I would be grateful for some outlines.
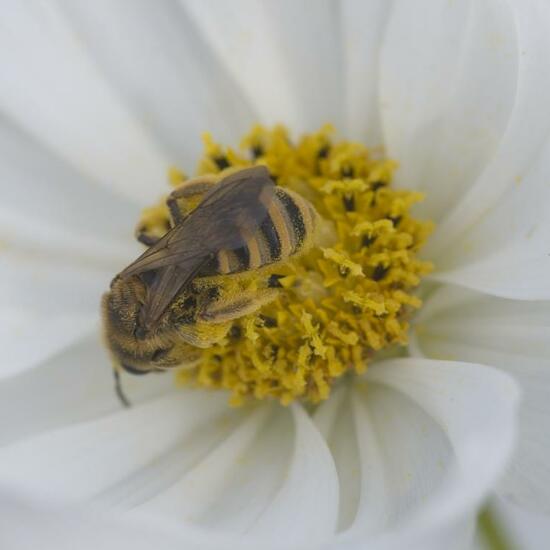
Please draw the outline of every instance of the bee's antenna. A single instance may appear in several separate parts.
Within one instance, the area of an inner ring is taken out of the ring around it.
[[[132,407],[130,402],[125,395],[122,388],[121,382],[120,375],[119,371],[115,368],[113,370],[115,382],[115,390],[116,394],[124,407],[128,408]]]

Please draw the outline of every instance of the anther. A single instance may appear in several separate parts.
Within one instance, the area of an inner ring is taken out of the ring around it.
[[[381,188],[386,186],[387,185],[386,182],[382,181],[376,181],[371,184],[371,190],[375,192]]]
[[[354,168],[351,166],[347,165],[342,168],[341,169],[341,174],[343,178],[353,178],[354,176]]]
[[[282,275],[277,274],[273,274],[269,277],[267,286],[270,288],[282,288],[282,286],[279,280],[285,277]]]
[[[264,150],[262,146],[258,145],[256,145],[251,148],[251,152],[254,159],[258,159],[260,157],[264,154]]]
[[[342,265],[340,265],[339,264],[338,269],[340,276],[344,277],[344,278],[348,276],[350,269]]]
[[[317,156],[320,160],[321,159],[327,158],[330,152],[330,146],[328,145],[324,145],[324,146],[320,148],[317,154]]]
[[[237,325],[233,325],[229,331],[228,334],[230,338],[235,339],[239,339],[242,335],[242,329]]]
[[[222,170],[229,167],[231,165],[230,164],[226,156],[220,156],[213,158],[213,160],[219,169],[220,170]]]
[[[402,219],[402,216],[398,216],[392,217],[393,216],[388,216],[388,219],[391,221],[395,228],[396,228],[401,221]]]
[[[378,281],[384,278],[390,269],[388,265],[387,267],[382,264],[378,264],[375,268],[372,275],[372,279],[375,281]]]
[[[376,238],[376,236],[372,235],[373,236],[363,235],[361,243],[362,247],[368,247],[375,242]]]
[[[355,199],[353,195],[351,195],[345,194],[344,196],[343,194],[343,199],[344,207],[347,212],[350,212],[355,210]]]
[[[267,328],[273,328],[277,327],[278,324],[276,319],[262,314],[259,315],[259,316],[263,323],[263,325]]]

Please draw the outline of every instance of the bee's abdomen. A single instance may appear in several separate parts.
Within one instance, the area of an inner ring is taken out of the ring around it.
[[[269,263],[277,261],[281,258],[281,241],[276,227],[272,218],[269,215],[262,223],[260,226],[260,240],[263,244],[263,250],[266,257],[270,260]]]
[[[304,199],[298,195],[282,188],[278,188],[268,207],[268,214],[254,234],[247,240],[245,245],[233,251],[224,250],[217,253],[217,272],[224,274],[240,272],[259,268],[285,259],[301,251],[309,236],[313,231],[315,213],[311,205]]]
[[[291,256],[300,252],[314,231],[315,215],[315,211],[309,202],[296,193],[281,188],[277,188],[275,198],[272,205],[269,209],[269,218],[273,225],[278,239],[277,256],[273,257],[273,261],[283,260]]]

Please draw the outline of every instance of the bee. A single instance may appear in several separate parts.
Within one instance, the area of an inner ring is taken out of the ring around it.
[[[150,245],[144,253],[113,278],[109,291],[101,298],[105,341],[113,359],[116,392],[123,404],[129,406],[120,384],[120,369],[138,375],[192,364],[198,360],[200,350],[221,340],[229,331],[233,320],[254,312],[276,297],[280,287],[276,274],[264,268],[286,261],[310,248],[314,239],[317,215],[312,205],[297,193],[276,186],[265,166],[258,166],[237,171],[218,181],[215,176],[201,177],[186,181],[173,191],[166,201],[171,219],[170,227],[163,236],[145,235],[143,229],[138,232],[138,240]]]

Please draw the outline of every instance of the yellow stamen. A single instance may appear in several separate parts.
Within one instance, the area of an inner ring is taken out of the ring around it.
[[[416,220],[409,212],[413,204],[422,200],[422,194],[392,187],[391,181],[398,164],[379,156],[359,143],[333,140],[334,129],[328,125],[293,144],[285,127],[265,128],[257,126],[242,140],[240,151],[222,147],[208,134],[204,134],[205,155],[199,164],[199,174],[215,173],[256,164],[266,165],[278,184],[300,194],[314,205],[323,221],[317,237],[319,245],[306,254],[276,267],[267,268],[268,273],[277,273],[281,288],[276,298],[255,313],[233,321],[230,334],[200,352],[202,358],[196,365],[181,370],[178,375],[179,383],[230,390],[230,404],[239,405],[249,399],[275,398],[285,405],[297,399],[316,403],[328,397],[335,382],[347,372],[363,372],[377,350],[407,343],[408,320],[413,311],[421,306],[421,300],[412,294],[423,276],[431,270],[432,264],[418,259],[417,254],[434,225]],[[166,223],[167,209],[161,203],[143,215],[150,222]],[[181,182],[185,176],[174,169],[169,173],[171,183]],[[265,275],[265,269],[244,274],[254,282]]]

